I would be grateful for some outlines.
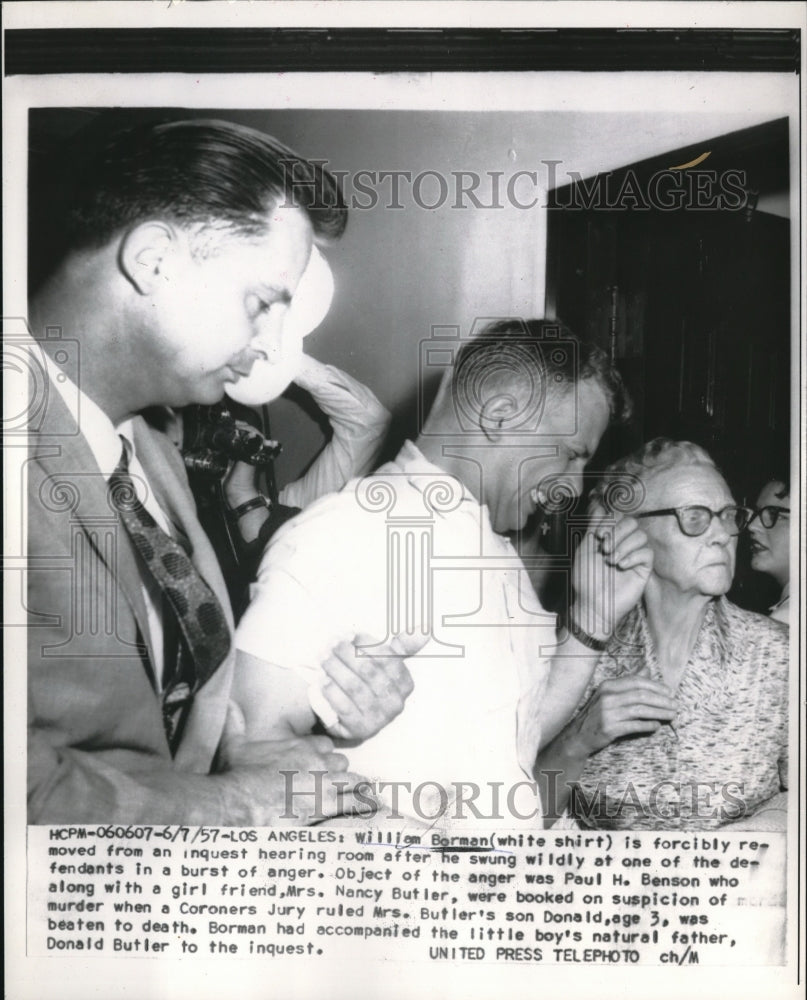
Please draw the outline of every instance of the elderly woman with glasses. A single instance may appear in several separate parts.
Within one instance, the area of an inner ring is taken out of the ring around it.
[[[709,829],[728,825],[748,829],[783,828],[787,747],[788,629],[768,618],[736,607],[724,597],[733,582],[737,537],[755,513],[735,504],[724,478],[706,452],[695,444],[657,439],[610,467],[592,497],[592,522],[576,556],[573,600],[561,633],[549,683],[536,773],[549,823],[572,816],[581,826],[616,829]]]

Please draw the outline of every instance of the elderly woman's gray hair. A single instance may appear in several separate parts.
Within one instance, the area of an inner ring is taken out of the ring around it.
[[[720,471],[710,455],[699,445],[686,441],[676,441],[663,437],[656,437],[631,453],[608,466],[597,484],[589,494],[589,509],[599,506],[611,513],[632,513],[640,508],[645,496],[647,483],[655,476],[672,468],[684,466],[705,466]]]

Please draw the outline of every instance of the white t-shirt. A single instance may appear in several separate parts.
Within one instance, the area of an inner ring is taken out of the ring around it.
[[[351,769],[375,781],[409,782],[410,788],[389,789],[383,800],[400,813],[431,820],[441,810],[447,819],[510,827],[540,825],[537,792],[530,778],[538,741],[535,707],[544,690],[554,635],[555,618],[542,610],[519,558],[508,541],[492,531],[487,511],[455,479],[425,460],[415,446],[407,442],[397,459],[366,479],[353,481],[341,492],[315,502],[274,536],[262,559],[249,606],[237,629],[236,644],[242,651],[302,675],[309,684],[325,677],[320,666],[337,643],[363,632],[383,641],[402,631],[432,635],[424,649],[406,662],[416,685],[401,714],[381,732],[347,752]],[[457,797],[470,801],[476,788],[477,817],[469,805],[457,808]]]

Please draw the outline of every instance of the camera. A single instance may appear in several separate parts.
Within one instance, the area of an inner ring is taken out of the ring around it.
[[[183,413],[183,456],[186,467],[190,472],[211,476],[220,479],[225,475],[231,462],[242,461],[258,467],[270,467],[283,448],[278,442],[267,438],[256,428],[245,421],[237,420],[226,403],[210,406],[188,406]]]
[[[233,462],[244,462],[256,467],[256,484],[268,510],[268,517],[259,537],[261,551],[271,535],[284,521],[298,512],[297,508],[290,508],[279,503],[274,475],[274,460],[282,449],[278,442],[267,437],[255,424],[268,430],[268,415],[226,399],[223,403],[212,405],[191,405],[182,410],[182,453],[200,521],[215,551],[226,582],[236,617],[243,611],[248,599],[248,585],[254,578],[259,551],[250,551],[255,544],[242,542],[225,497],[224,482]]]

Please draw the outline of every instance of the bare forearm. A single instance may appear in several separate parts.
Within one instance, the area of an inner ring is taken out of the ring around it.
[[[244,505],[259,498],[260,494],[257,484],[255,467],[243,462],[235,462],[229,472],[224,483],[224,490],[227,504],[231,512],[236,511]],[[249,544],[257,539],[261,528],[268,518],[269,510],[264,504],[254,506],[240,513],[234,521],[234,526],[244,543]]]
[[[580,702],[593,673],[600,654],[588,648],[563,629],[558,637],[558,644],[551,662],[549,678],[539,716],[542,746],[546,746],[561,730],[570,719]]]
[[[306,685],[302,678],[294,672],[275,665],[243,651],[238,650],[231,698],[243,714],[245,725],[245,737],[249,740],[278,740],[310,733],[315,723],[315,718],[308,701]]]
[[[575,731],[576,727],[569,725],[538,753],[534,770],[534,776],[539,788],[546,826],[551,826],[560,818],[569,803],[573,784],[579,780],[588,756]]]

